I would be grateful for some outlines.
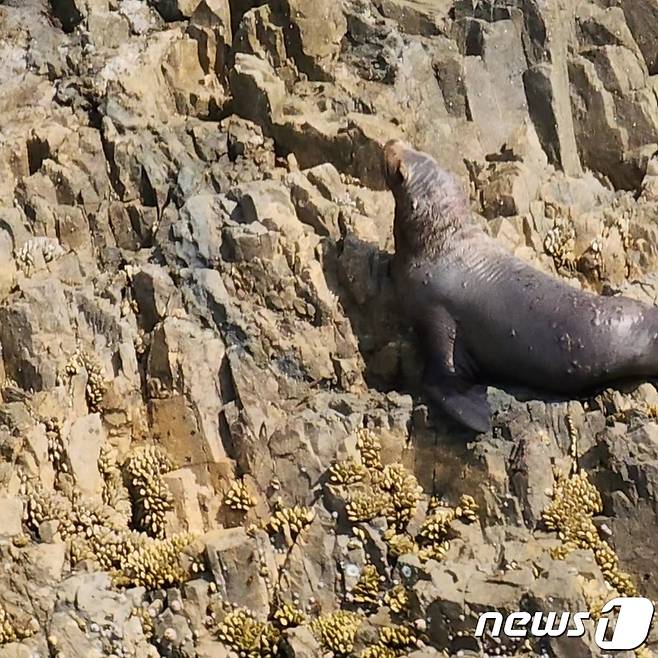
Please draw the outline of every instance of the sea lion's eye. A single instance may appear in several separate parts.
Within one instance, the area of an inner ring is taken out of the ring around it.
[[[397,172],[400,180],[400,182],[405,182],[408,180],[409,170],[406,164],[402,161],[400,161]]]

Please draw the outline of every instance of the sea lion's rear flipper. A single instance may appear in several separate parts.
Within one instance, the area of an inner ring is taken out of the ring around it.
[[[460,423],[478,432],[484,433],[491,429],[490,410],[485,386],[475,384],[472,378],[474,367],[466,349],[459,340],[458,329],[453,317],[443,307],[436,307],[429,318],[425,317],[423,322],[416,326],[427,358],[424,381],[428,395],[440,408]]]

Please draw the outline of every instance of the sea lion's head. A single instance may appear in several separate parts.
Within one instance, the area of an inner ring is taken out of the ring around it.
[[[384,147],[384,172],[386,181],[389,188],[397,198],[402,196],[431,199],[436,202],[441,202],[465,197],[464,191],[455,177],[445,169],[441,167],[431,155],[415,149],[405,142],[400,140],[389,140]]]
[[[391,140],[384,146],[383,157],[384,174],[388,186],[394,196],[396,204],[395,223],[396,253],[401,248],[420,256],[424,252],[435,252],[440,249],[448,234],[463,224],[469,216],[467,195],[457,178],[444,168],[429,154],[417,150],[402,140]]]
[[[388,186],[393,192],[398,187],[402,185],[407,174],[407,168],[404,162],[405,151],[408,149],[408,145],[400,140],[389,140],[384,147],[384,174]]]

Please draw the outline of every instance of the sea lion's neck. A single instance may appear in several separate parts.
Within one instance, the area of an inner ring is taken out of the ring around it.
[[[428,197],[401,200],[396,203],[394,226],[395,250],[396,258],[404,262],[408,262],[436,257],[444,252],[453,234],[467,225],[468,211],[466,204],[447,198]]]

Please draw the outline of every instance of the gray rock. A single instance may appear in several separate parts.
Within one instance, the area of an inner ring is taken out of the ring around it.
[[[256,542],[248,536],[242,527],[232,529],[219,529],[207,534],[205,540],[206,556],[215,581],[223,594],[229,600],[239,601],[257,614],[267,614],[269,610],[269,596],[266,582],[258,573],[268,567],[269,574],[274,574],[273,559],[267,539],[263,544],[263,538]],[[245,569],[250,569],[248,577]],[[265,562],[261,565],[263,558]]]
[[[199,4],[199,0],[152,0],[151,4],[155,7],[165,21],[178,21],[184,18],[188,18],[192,15]]]
[[[280,70],[287,65],[287,56],[284,30],[274,19],[270,5],[263,5],[246,12],[235,35],[234,45],[235,51],[255,55],[267,61],[273,68]]]
[[[531,0],[525,8],[533,18],[525,38],[528,45],[529,66],[524,78],[529,112],[550,162],[559,167],[568,175],[577,176],[582,172],[577,147],[571,108],[570,75],[568,69],[568,52],[573,39],[571,18],[573,14],[573,5],[568,2],[562,2],[558,5],[549,5]]]
[[[244,221],[248,223],[259,222],[268,229],[279,232],[291,239],[300,238],[304,230],[302,225],[297,217],[296,211],[291,199],[290,191],[283,186],[273,181],[258,181],[242,187],[239,207]]]
[[[98,464],[101,448],[107,440],[100,416],[96,414],[91,414],[72,422],[68,434],[68,440],[66,448],[66,455],[71,468],[71,473],[77,486],[83,494],[92,497],[101,495],[103,480],[98,468]]]
[[[202,639],[196,643],[196,653],[199,658],[232,658],[235,654],[228,649],[225,645],[218,641],[207,639]]]
[[[401,30],[409,34],[416,34],[426,36],[438,35],[446,15],[450,8],[449,3],[445,2],[436,3],[428,0],[380,0],[377,4],[378,10],[386,17],[394,20]]]
[[[274,117],[278,117],[282,111],[285,95],[285,84],[275,74],[269,64],[253,55],[238,53],[235,58],[235,64],[229,75],[230,86],[235,100],[235,110],[241,116],[264,126],[268,126]]]
[[[178,218],[172,229],[173,235],[178,244],[176,246],[177,256],[182,259],[189,265],[206,265],[216,260],[219,256],[222,244],[221,228],[223,220],[228,217],[224,200],[216,195],[206,195],[191,195],[181,210]]]
[[[307,178],[320,192],[325,198],[336,203],[345,201],[346,190],[339,173],[334,166],[329,163],[325,163],[304,171]]]
[[[520,25],[513,21],[499,21],[490,24],[482,23],[466,24],[465,30],[481,31],[477,51],[465,58],[464,82],[468,103],[473,120],[479,125],[482,142],[486,153],[494,153],[499,151],[517,129],[519,124],[528,117],[528,106],[522,83],[523,76],[526,69],[526,60],[523,52]]]
[[[299,627],[290,629],[286,632],[285,643],[287,652],[295,658],[312,658],[321,652],[321,648],[315,637],[310,630],[304,627]]]
[[[292,53],[300,70],[312,76],[324,74],[339,54],[342,39],[347,29],[347,22],[343,13],[341,5],[330,0],[319,0],[312,4],[306,3],[302,0],[282,0],[281,5],[284,15],[289,22],[289,38],[292,48]]]
[[[196,5],[191,15],[187,33],[199,43],[199,60],[202,67],[207,74],[213,72],[217,74],[223,79],[226,73],[226,66],[232,41],[230,8],[228,0],[203,0]]]
[[[621,4],[626,20],[636,42],[643,55],[650,74],[654,75],[658,73],[658,30],[657,26],[658,10],[654,3],[643,3],[636,0],[630,0],[630,2]]]
[[[0,496],[0,536],[5,539],[12,536],[20,534],[22,531],[23,507],[23,502],[19,497]]]
[[[220,412],[224,401],[218,376],[226,350],[221,339],[210,329],[203,330],[189,319],[168,317],[156,328],[147,364],[147,370],[152,396],[156,398],[163,392],[163,398],[154,411],[156,424],[163,433],[162,438],[176,464],[183,464],[191,457],[193,462],[202,462],[210,458],[219,462],[227,456],[220,421]],[[167,428],[168,414],[182,406],[190,411],[178,417],[176,426],[171,425]],[[196,437],[193,445],[186,445],[178,431]]]
[[[340,235],[339,220],[340,209],[336,204],[326,200],[302,172],[293,172],[289,178],[291,198],[296,210],[297,215],[300,221],[314,228],[317,233],[322,236],[328,236],[338,240]]]

